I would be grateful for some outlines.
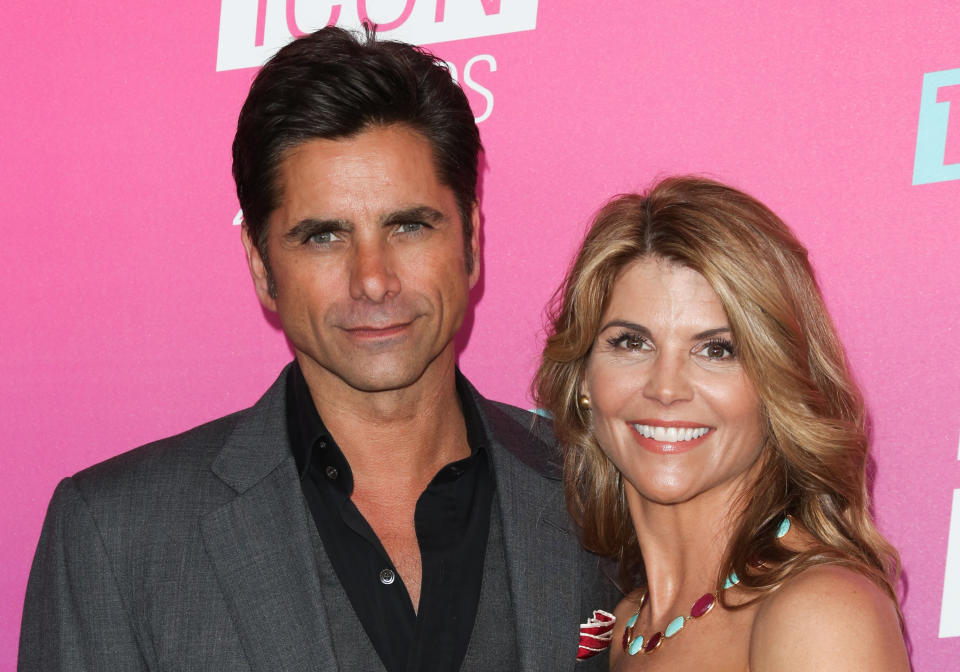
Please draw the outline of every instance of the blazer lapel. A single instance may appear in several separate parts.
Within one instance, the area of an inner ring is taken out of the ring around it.
[[[213,466],[214,472],[238,493],[234,499],[201,520],[202,537],[241,636],[247,659],[254,671],[337,669],[323,605],[311,538],[314,528],[305,507],[286,433],[285,372],[256,405],[243,414]]]
[[[529,429],[523,427],[499,408],[480,398],[480,407],[486,418],[497,489],[500,503],[507,568],[513,601],[522,671],[572,670],[576,660],[580,603],[578,542],[566,515],[562,492],[558,482],[522,462],[517,455],[530,454],[541,456],[556,454],[552,446],[547,446]],[[553,464],[549,466],[555,473],[559,465]]]

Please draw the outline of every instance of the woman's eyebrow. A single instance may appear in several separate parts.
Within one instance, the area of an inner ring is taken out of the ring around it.
[[[648,328],[640,324],[622,320],[612,320],[601,326],[601,332],[612,327],[618,327],[636,332],[648,338],[652,338],[652,334]]]
[[[692,340],[699,340],[725,334],[730,334],[732,330],[728,327],[719,327],[711,329],[695,334],[692,338]]]

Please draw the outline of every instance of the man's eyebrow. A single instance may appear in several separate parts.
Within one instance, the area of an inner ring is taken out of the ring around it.
[[[381,221],[384,226],[414,222],[418,221],[432,224],[443,221],[446,217],[442,212],[429,206],[416,206],[391,212],[382,217]]]
[[[340,219],[320,219],[306,218],[298,223],[283,235],[288,240],[301,240],[320,233],[335,231],[342,231],[350,227],[348,221]]]

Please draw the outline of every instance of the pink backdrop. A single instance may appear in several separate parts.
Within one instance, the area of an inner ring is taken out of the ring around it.
[[[702,172],[747,189],[783,216],[807,245],[872,412],[877,469],[874,492],[879,526],[902,551],[906,582],[904,609],[917,670],[948,670],[960,654],[960,495],[948,563],[953,491],[960,488],[960,372],[953,338],[960,335],[960,229],[960,14],[955,0],[902,1],[812,0],[788,11],[770,8],[781,3],[741,2],[735,11],[709,0],[605,3],[474,0],[369,0],[372,19],[401,24],[392,34],[424,41],[455,66],[474,103],[488,157],[482,185],[484,270],[461,360],[462,368],[486,395],[525,406],[542,332],[542,309],[560,279],[592,213],[613,193],[642,188],[659,174]],[[225,0],[217,2],[125,3],[17,3],[5,9],[0,33],[6,46],[0,95],[3,318],[0,334],[0,427],[3,433],[0,577],[0,665],[13,669],[25,581],[48,499],[58,479],[94,462],[253,403],[291,356],[284,339],[263,317],[249,281],[239,240],[229,154],[235,118],[255,70],[216,63],[231,39],[257,59],[291,29],[316,27],[338,6],[343,24],[358,12],[353,1]]]

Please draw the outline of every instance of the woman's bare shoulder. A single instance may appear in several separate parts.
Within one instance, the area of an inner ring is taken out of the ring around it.
[[[873,581],[852,569],[837,565],[820,565],[804,570],[762,601],[753,624],[750,647],[750,669],[754,672],[804,672],[818,670],[870,670],[874,672],[897,672],[910,669],[895,605],[888,595]]]

